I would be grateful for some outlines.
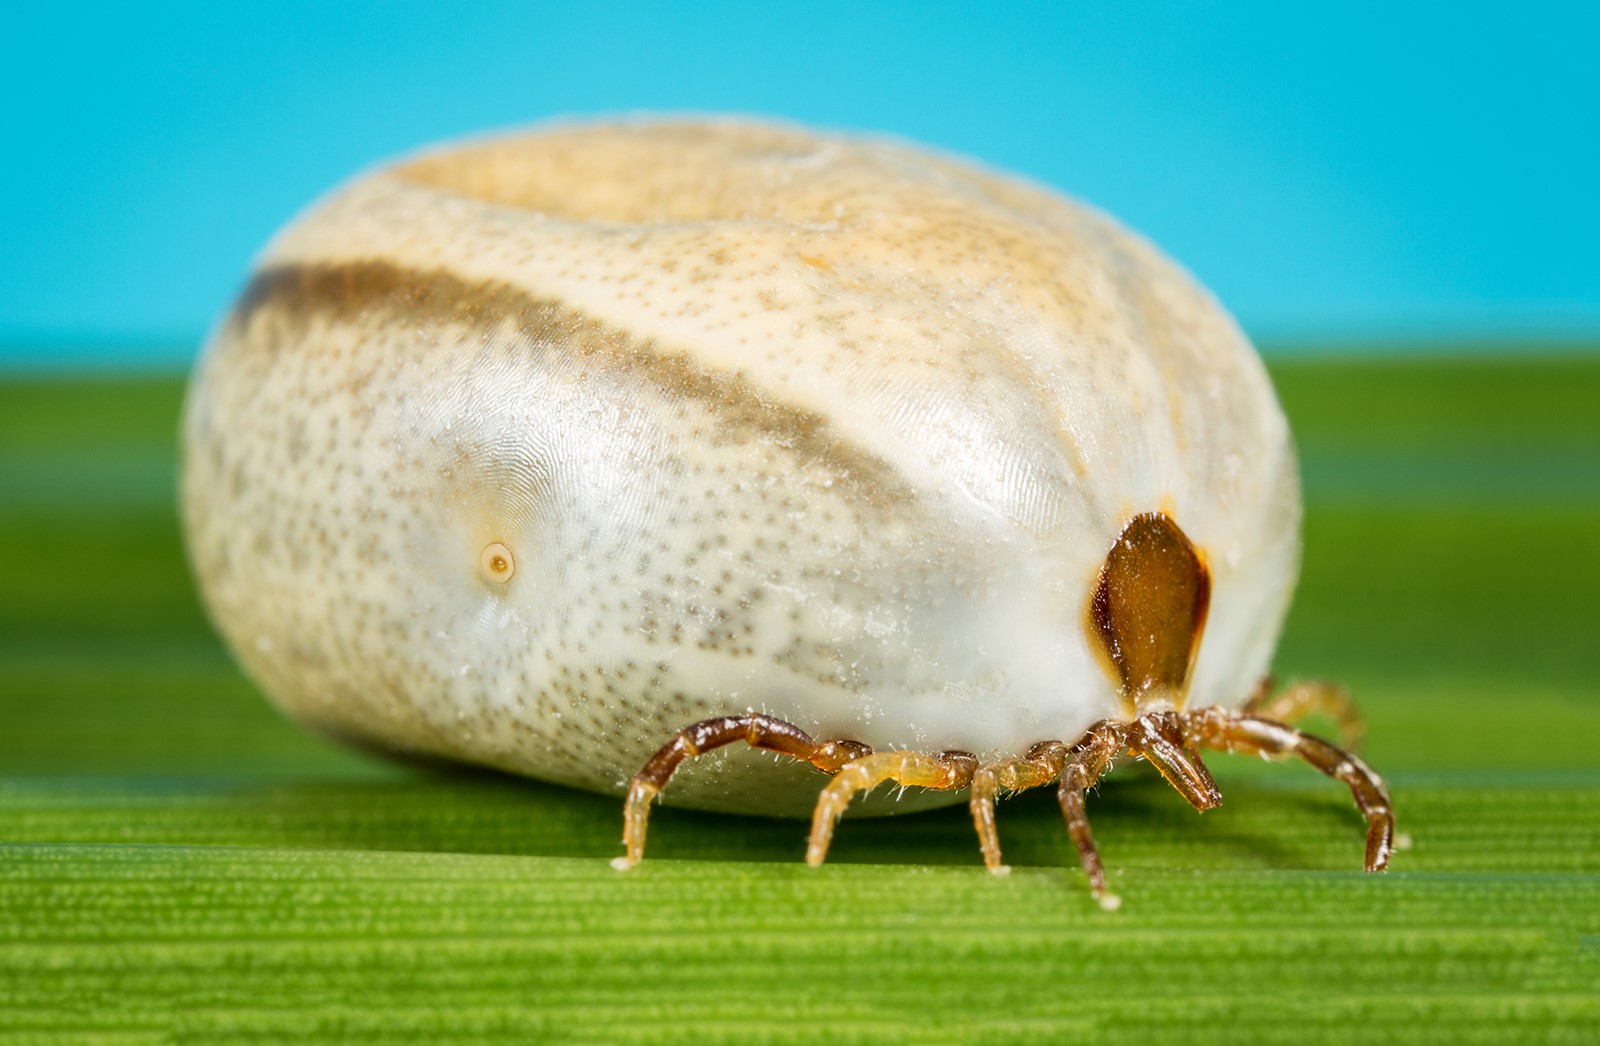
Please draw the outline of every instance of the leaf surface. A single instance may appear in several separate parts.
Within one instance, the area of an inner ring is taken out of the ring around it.
[[[1001,804],[1000,827],[1012,876],[985,876],[964,809],[842,825],[829,866],[804,868],[802,824],[658,809],[644,866],[616,874],[621,809],[615,800],[496,775],[399,767],[333,747],[281,720],[230,664],[193,599],[172,506],[178,381],[159,379],[0,383],[0,1039],[9,1042],[749,1042],[1163,1041],[1594,1042],[1600,1033],[1600,611],[1600,359],[1283,362],[1274,372],[1301,445],[1308,502],[1304,578],[1277,663],[1280,674],[1345,680],[1369,715],[1367,758],[1392,784],[1401,828],[1414,842],[1382,877],[1360,873],[1361,825],[1343,790],[1301,766],[1213,759],[1226,804],[1201,818],[1150,775],[1120,774],[1091,798],[1090,812],[1122,911],[1093,907],[1050,794],[1030,793]]]

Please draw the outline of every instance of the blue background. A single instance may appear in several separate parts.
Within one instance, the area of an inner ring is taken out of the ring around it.
[[[644,110],[746,112],[837,127],[885,130],[1018,170],[1098,204],[1151,236],[1213,288],[1256,336],[1279,348],[1397,342],[1426,346],[1600,342],[1600,4],[1111,4],[861,5],[364,3],[20,7],[0,32],[0,232],[0,364],[182,365],[227,302],[265,238],[313,197],[367,164],[432,140],[559,115]]]

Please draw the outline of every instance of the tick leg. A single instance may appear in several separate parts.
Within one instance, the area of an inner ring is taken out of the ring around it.
[[[1297,756],[1325,774],[1346,784],[1351,789],[1355,802],[1368,824],[1364,867],[1371,873],[1385,869],[1394,848],[1394,819],[1386,786],[1380,776],[1353,754],[1315,736],[1304,733],[1283,723],[1250,714],[1234,713],[1213,707],[1195,710],[1184,714],[1185,729],[1199,744],[1232,752],[1254,753],[1270,758]]]
[[[1059,741],[1048,741],[1035,745],[1023,758],[1001,760],[979,767],[972,777],[969,806],[979,838],[980,846],[987,869],[993,874],[1007,874],[1010,868],[1003,864],[995,818],[995,802],[998,792],[1012,793],[1047,784],[1061,773],[1067,759],[1067,747]]]
[[[1296,682],[1274,693],[1273,679],[1266,677],[1240,709],[1246,715],[1289,724],[1297,723],[1307,716],[1320,713],[1332,719],[1338,724],[1342,746],[1348,749],[1358,749],[1365,734],[1365,722],[1346,689],[1334,683],[1319,680]]]
[[[1058,795],[1069,833],[1078,850],[1083,867],[1090,883],[1092,895],[1102,908],[1109,910],[1120,907],[1120,898],[1106,890],[1104,871],[1087,818],[1083,794],[1109,769],[1112,759],[1127,747],[1125,724],[1107,720],[1093,726],[1071,750],[1061,776]]]
[[[965,752],[945,752],[932,755],[903,751],[865,754],[851,761],[841,769],[823,790],[815,807],[806,858],[808,864],[815,867],[823,863],[837,822],[856,793],[869,790],[884,781],[893,780],[900,784],[943,790],[964,788],[972,782],[977,766],[977,757]]]
[[[625,805],[624,840],[627,855],[614,859],[611,865],[621,871],[640,863],[644,850],[650,802],[661,792],[676,769],[686,759],[738,741],[808,762],[827,773],[835,773],[852,760],[871,753],[870,746],[847,740],[814,741],[805,731],[785,721],[756,713],[707,719],[682,729],[656,752],[631,781]]]

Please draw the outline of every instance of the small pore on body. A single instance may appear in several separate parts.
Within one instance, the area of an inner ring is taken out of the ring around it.
[[[511,549],[502,542],[494,542],[485,546],[480,555],[479,568],[485,580],[502,585],[510,581],[515,571],[515,561]]]

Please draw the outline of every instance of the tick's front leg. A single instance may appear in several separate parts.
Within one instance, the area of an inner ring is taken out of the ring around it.
[[[1338,684],[1321,680],[1298,681],[1276,691],[1271,676],[1264,678],[1240,710],[1244,714],[1293,726],[1309,715],[1320,714],[1328,717],[1338,724],[1342,746],[1347,749],[1359,749],[1365,734],[1365,722],[1346,689]]]
[[[1394,849],[1394,818],[1387,788],[1382,778],[1355,755],[1328,742],[1280,722],[1253,715],[1212,707],[1183,712],[1184,730],[1196,744],[1225,751],[1250,753],[1272,758],[1297,756],[1323,773],[1346,784],[1368,825],[1365,859],[1365,870],[1373,872],[1384,870]]]

